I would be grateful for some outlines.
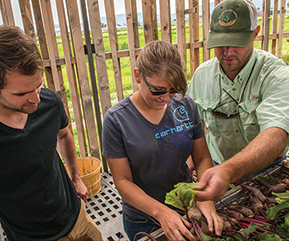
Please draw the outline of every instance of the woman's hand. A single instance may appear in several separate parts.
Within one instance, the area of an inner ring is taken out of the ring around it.
[[[164,232],[166,236],[169,240],[185,240],[184,236],[185,237],[190,240],[196,240],[194,236],[190,233],[190,230],[192,226],[189,222],[175,211],[166,207],[165,209],[158,218],[158,222],[159,221]]]
[[[197,202],[197,205],[201,212],[204,217],[206,218],[209,230],[209,231],[213,233],[215,228],[215,234],[218,236],[220,236],[222,232],[223,225],[223,221],[221,219],[217,214],[216,210],[212,202],[210,201],[205,201],[203,202]]]

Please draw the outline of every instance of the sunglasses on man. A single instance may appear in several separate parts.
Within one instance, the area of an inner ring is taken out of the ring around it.
[[[217,105],[212,111],[213,116],[214,116],[221,119],[230,119],[235,118],[239,116],[239,112],[234,114],[230,114],[229,116],[226,114],[215,110],[221,106],[222,105]],[[236,103],[238,107],[242,108],[245,113],[250,114],[245,110],[244,110],[236,100],[223,88],[221,89]]]
[[[145,78],[143,74],[141,72],[141,75],[143,79],[146,84],[152,95],[157,96],[163,95],[167,93],[168,91],[170,95],[171,94],[175,94],[178,92],[172,88],[169,91],[165,90],[159,90],[153,91],[148,83]]]

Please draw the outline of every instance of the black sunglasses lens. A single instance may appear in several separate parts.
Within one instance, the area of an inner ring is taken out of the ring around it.
[[[167,93],[167,91],[151,91],[152,95],[156,96],[163,95]]]

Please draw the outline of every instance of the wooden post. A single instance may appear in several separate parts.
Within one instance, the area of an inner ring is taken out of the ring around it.
[[[131,0],[132,17],[133,30],[134,34],[134,42],[135,46],[133,47],[138,48],[140,47],[139,43],[139,39],[138,22],[138,18],[136,0]],[[106,4],[106,1],[105,2]]]
[[[269,41],[269,35],[270,21],[269,16],[270,18],[270,0],[266,0],[265,3],[265,9],[264,18],[265,16],[264,23],[264,32],[263,45],[262,49],[266,51],[268,51]]]
[[[47,45],[46,36],[42,19],[42,15],[40,7],[39,0],[32,0],[33,11],[37,30],[38,39],[40,47],[43,60],[49,60],[48,46]],[[45,66],[45,71],[46,81],[49,89],[56,91],[52,73],[52,69],[51,66],[47,66],[46,68]]]
[[[107,70],[103,41],[101,23],[100,17],[99,6],[97,1],[92,0],[88,0],[88,13],[89,11],[91,29],[92,37],[95,49],[95,61],[97,73],[97,80],[99,88],[99,92],[102,105],[101,104],[102,110],[102,116],[104,116],[107,111],[111,106],[111,102]]]
[[[177,43],[178,49],[180,53],[182,60],[183,64],[183,68],[186,75],[186,49],[185,45],[186,41],[185,20],[185,4],[184,0],[176,0],[176,19],[177,37]]]
[[[118,43],[117,33],[115,16],[114,1],[112,0],[106,0],[105,2],[104,0],[106,13],[107,18],[107,22],[109,37],[111,50],[111,54],[114,71],[115,82],[116,86],[117,97],[118,101],[120,101],[124,98],[123,94],[122,81],[121,73],[120,60],[117,56],[117,51],[119,50]]]
[[[133,92],[134,92],[138,91],[138,87],[137,83],[135,79],[134,73],[134,69],[136,66],[136,58],[134,46],[135,46],[134,35],[132,20],[132,12],[131,4],[130,0],[125,0],[125,7],[127,22],[128,41],[129,49],[130,65],[131,73],[131,77]]]
[[[19,3],[22,17],[24,29],[25,33],[32,38],[36,43],[36,37],[35,32],[34,25],[32,17],[32,14],[30,0],[19,0]]]
[[[58,50],[57,43],[54,26],[53,18],[50,0],[41,0],[41,3],[42,9],[46,9],[43,12],[43,18],[46,32],[49,51],[52,69],[52,73],[54,78],[55,84],[55,88],[56,92],[61,98],[63,102],[66,113],[70,121],[70,116],[65,89],[64,86],[63,77],[61,67],[56,64],[56,59],[60,58],[59,57],[59,53]],[[71,122],[69,122],[69,128],[72,133],[72,131]]]
[[[156,26],[156,20],[157,22],[156,15],[156,7],[155,0],[142,0],[143,16],[144,31],[145,43],[146,44],[154,40],[157,40],[158,38]]]
[[[66,2],[70,27],[70,31],[72,39],[73,46],[76,59],[76,63],[80,91],[83,108],[83,112],[86,126],[88,140],[90,151],[91,156],[96,157],[100,159],[100,155],[98,141],[96,133],[96,126],[95,121],[92,104],[91,95],[88,76],[86,62],[83,45],[82,33],[80,25],[80,21],[77,2],[76,0],[66,0]]]
[[[167,42],[172,43],[171,28],[171,22],[170,5],[170,1],[168,0],[159,0],[159,5],[163,7],[160,7],[160,16],[161,30],[161,34],[162,40]]]
[[[78,90],[77,88],[75,72],[74,66],[71,61],[72,54],[71,52],[69,35],[68,34],[68,29],[66,20],[66,16],[63,1],[61,0],[56,0],[57,9],[60,28],[62,41],[62,44],[65,57],[66,67],[69,85],[69,87],[72,104],[74,115],[74,120],[76,127],[79,145],[80,153],[83,158],[88,155],[85,135],[83,122],[81,109]]]
[[[210,9],[210,1],[208,0],[202,0],[202,13],[203,31],[203,62],[204,62],[210,59],[210,50],[207,49],[207,42],[209,33],[209,29],[210,15],[209,17]]]
[[[189,24],[190,44],[190,77],[192,78],[193,75],[196,69],[199,65],[199,48],[197,47],[195,47],[195,42],[198,42],[199,40],[199,7],[198,0],[189,0],[189,8],[195,10],[189,16]]]
[[[14,26],[15,24],[14,17],[10,0],[0,0],[0,8],[4,25],[10,25]]]
[[[100,148],[102,151],[102,126],[100,106],[98,95],[98,91],[96,83],[95,69],[94,66],[92,49],[91,44],[91,40],[89,28],[88,23],[87,12],[85,0],[81,0],[81,6],[83,22],[84,32],[87,49],[88,55],[87,53],[89,67],[90,71],[91,80],[91,84],[93,92],[93,96],[95,111],[96,118],[99,138]],[[107,164],[106,159],[102,154],[102,160],[104,171],[108,172],[108,166]]]
[[[286,0],[281,0],[280,2],[280,6],[279,23],[279,31],[278,40],[277,53],[277,57],[280,58],[282,57],[282,44],[284,33],[284,26],[285,10],[286,12],[285,8]]]
[[[272,27],[272,33],[275,34],[277,33],[277,27],[278,11],[278,0],[274,0],[273,5],[273,10]],[[270,51],[274,56],[276,52],[276,39],[272,39],[271,43],[271,47]]]

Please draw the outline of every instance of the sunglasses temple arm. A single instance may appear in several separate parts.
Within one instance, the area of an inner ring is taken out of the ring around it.
[[[240,108],[240,104],[227,92],[223,87],[222,89],[227,95],[228,93],[228,95]],[[247,111],[242,108],[245,113],[249,114]]]

